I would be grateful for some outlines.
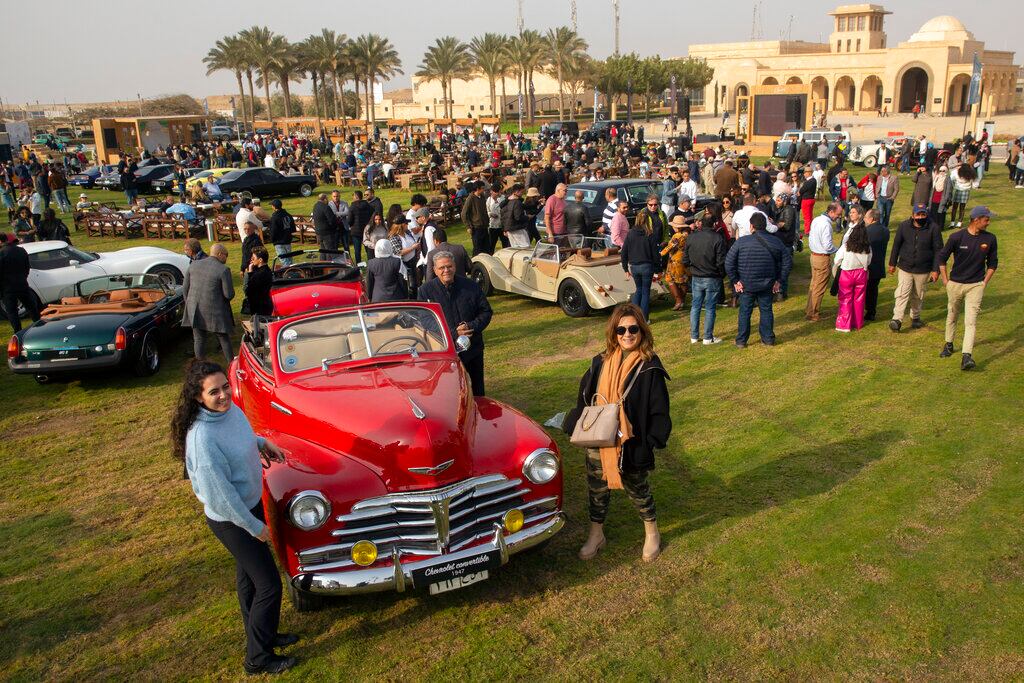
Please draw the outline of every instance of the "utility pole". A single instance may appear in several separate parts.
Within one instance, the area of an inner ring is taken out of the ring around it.
[[[524,0],[517,0],[517,18],[518,32],[521,37],[524,30],[524,15],[523,10]]]
[[[570,0],[571,25],[573,32],[578,32],[577,17],[577,4],[576,0]]]
[[[619,0],[612,0],[613,12],[614,34],[614,55],[618,57],[620,53],[619,30],[620,17],[619,12]]]
[[[143,115],[143,101],[140,93],[137,93],[137,97],[139,106],[139,116],[142,117]]]

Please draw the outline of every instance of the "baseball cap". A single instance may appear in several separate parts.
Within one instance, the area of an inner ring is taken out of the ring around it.
[[[414,216],[418,218],[421,217],[425,217],[429,218],[430,214],[429,209],[425,208],[421,208],[415,212]]]
[[[973,220],[983,217],[991,217],[995,216],[991,212],[987,206],[980,205],[975,207],[971,210],[970,219]]]
[[[920,203],[913,206],[913,214],[928,213],[929,210],[927,204]]]
[[[79,196],[79,198],[87,198],[87,194],[85,193],[81,193]]]

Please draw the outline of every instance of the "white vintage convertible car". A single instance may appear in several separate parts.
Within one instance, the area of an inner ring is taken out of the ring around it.
[[[622,267],[618,247],[606,249],[603,238],[570,235],[556,238],[554,242],[543,241],[530,248],[507,248],[497,251],[494,255],[482,254],[473,258],[470,276],[489,295],[494,289],[558,303],[569,317],[583,317],[592,310],[608,308],[628,301],[635,290],[634,281],[626,277]],[[651,296],[663,294],[666,290],[656,274]]]
[[[892,162],[893,152],[898,153],[906,138],[890,138],[886,140],[876,140],[872,143],[866,143],[853,145],[848,158],[853,163],[872,168]]]
[[[128,248],[112,252],[89,252],[60,241],[51,240],[26,243],[21,246],[28,252],[30,265],[29,284],[40,305],[57,301],[61,290],[89,278],[105,275],[142,273],[157,275],[168,284],[181,284],[190,261],[186,256],[163,248],[143,246]]]

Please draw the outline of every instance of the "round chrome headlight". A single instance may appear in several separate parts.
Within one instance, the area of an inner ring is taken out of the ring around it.
[[[557,457],[551,450],[545,449],[538,449],[527,456],[524,462],[522,471],[525,477],[531,482],[535,484],[544,484],[552,480],[557,474],[559,470],[559,462]]]
[[[293,497],[288,505],[287,513],[290,522],[299,529],[310,531],[318,528],[323,525],[330,515],[331,507],[328,501],[319,491],[302,491]]]

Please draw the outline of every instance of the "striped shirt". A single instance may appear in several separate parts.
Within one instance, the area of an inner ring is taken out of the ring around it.
[[[602,223],[605,230],[604,234],[609,235],[611,234],[611,223],[617,211],[618,198],[607,204],[602,217]]]

